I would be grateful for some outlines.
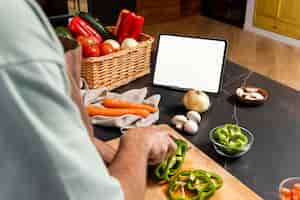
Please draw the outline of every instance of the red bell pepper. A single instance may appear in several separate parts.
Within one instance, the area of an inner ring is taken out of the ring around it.
[[[132,26],[134,21],[134,19],[136,15],[132,12],[131,12],[124,17],[126,18],[121,18],[121,21],[118,29],[117,36],[118,41],[121,43],[123,42],[123,40],[129,37],[131,37],[130,33],[131,31]]]
[[[134,38],[135,40],[139,40],[140,36],[141,32],[142,34],[142,30],[144,23],[144,17],[137,15],[134,18],[134,19],[130,33],[130,37]]]
[[[72,32],[77,36],[83,35],[84,36],[94,37],[97,42],[98,46],[102,41],[103,40],[102,38],[92,27],[78,16],[76,16],[72,18],[68,27],[70,30]]]
[[[76,36],[81,36],[79,35],[85,36],[89,36],[89,33],[83,28],[82,27],[80,24],[76,23],[74,22],[76,21],[71,20],[68,26],[68,28],[72,33],[73,34]]]
[[[115,28],[114,33],[115,36],[117,36],[118,30],[120,27],[121,21],[126,18],[126,17],[130,12],[129,10],[123,9],[119,14]]]
[[[115,33],[119,42],[122,43],[122,41],[126,38],[134,38],[135,40],[139,40],[140,34],[141,34],[144,23],[144,17],[138,15],[134,15],[136,14],[125,9],[123,9],[120,13],[118,19]]]

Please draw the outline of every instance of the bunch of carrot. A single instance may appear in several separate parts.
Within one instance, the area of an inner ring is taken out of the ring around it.
[[[284,188],[283,187],[280,191],[281,200],[300,200],[300,183],[297,183],[293,185],[292,189]]]
[[[103,98],[102,104],[104,107],[95,106],[91,105],[86,107],[87,112],[90,117],[98,115],[113,117],[120,116],[128,114],[136,115],[144,117],[144,118],[157,111],[157,108],[154,107],[150,105],[144,104],[134,103],[122,100],[113,99],[109,98],[105,98],[104,100]]]

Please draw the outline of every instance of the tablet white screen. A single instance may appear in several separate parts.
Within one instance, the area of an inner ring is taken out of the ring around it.
[[[160,35],[159,44],[156,60],[154,79],[154,84],[159,85],[179,88],[188,89],[195,89],[214,93],[218,93],[221,80],[223,61],[225,55],[226,45],[225,41],[198,38],[166,35]]]

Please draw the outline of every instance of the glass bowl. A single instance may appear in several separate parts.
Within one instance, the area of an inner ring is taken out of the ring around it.
[[[282,181],[279,186],[278,190],[279,194],[279,198],[281,199],[281,189],[284,188],[292,189],[295,183],[296,185],[296,183],[300,184],[300,177],[289,177],[291,178],[287,178]]]
[[[218,126],[212,129],[209,133],[209,138],[213,145],[213,146],[217,153],[225,157],[232,158],[236,158],[240,157],[245,154],[249,151],[254,141],[254,137],[252,133],[247,129],[242,127],[240,127],[242,131],[248,138],[248,143],[243,150],[239,151],[237,151],[234,153],[228,153],[229,150],[231,150],[227,147],[221,144],[216,141],[215,140],[213,136],[217,128],[222,128],[226,125],[224,124],[225,125]]]

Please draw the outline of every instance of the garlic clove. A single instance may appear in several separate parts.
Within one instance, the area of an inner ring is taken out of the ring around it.
[[[193,134],[197,133],[198,130],[198,126],[196,122],[192,120],[188,120],[184,125],[184,131],[190,134],[195,135]]]
[[[200,123],[201,119],[201,116],[198,112],[194,111],[189,111],[187,114],[187,118],[190,120],[192,120],[196,122],[196,123]]]

